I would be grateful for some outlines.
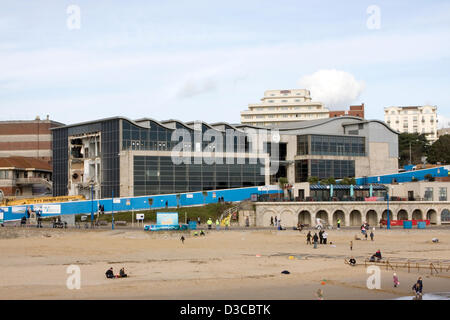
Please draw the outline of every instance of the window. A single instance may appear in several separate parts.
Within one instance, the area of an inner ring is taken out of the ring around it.
[[[440,187],[439,190],[439,201],[447,201],[447,188],[445,187]]]
[[[433,199],[433,188],[431,187],[426,187],[425,189],[424,200],[427,201],[432,201]]]
[[[333,155],[356,156],[365,156],[365,137],[347,136],[339,136],[317,135],[311,135],[311,155]]]

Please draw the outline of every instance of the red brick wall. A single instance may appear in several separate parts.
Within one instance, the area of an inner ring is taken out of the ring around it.
[[[0,189],[3,193],[4,196],[15,196],[16,189],[19,189],[16,187],[0,187]]]
[[[38,150],[36,149],[43,150],[51,150],[52,146],[50,141],[24,141],[22,142],[0,142],[0,150]]]
[[[0,123],[0,135],[9,135],[32,134],[37,134],[39,129],[39,134],[50,134],[50,128],[56,126],[49,122],[43,122],[39,123],[31,122],[33,123],[25,122],[22,123],[18,122],[16,123]]]

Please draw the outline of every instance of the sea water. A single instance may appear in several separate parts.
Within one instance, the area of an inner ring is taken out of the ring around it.
[[[443,292],[441,293],[427,293],[423,294],[422,299],[423,300],[450,300],[450,292]],[[414,296],[406,296],[404,297],[397,298],[394,300],[413,300]]]

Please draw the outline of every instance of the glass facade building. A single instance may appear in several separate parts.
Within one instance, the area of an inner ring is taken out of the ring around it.
[[[343,156],[366,156],[365,143],[365,137],[343,136],[321,135],[299,135],[297,138],[297,155],[320,155]]]
[[[323,135],[312,134],[308,135],[297,135],[297,156],[327,156],[366,157],[365,137]],[[295,161],[295,182],[305,182],[311,176],[321,179],[326,179],[332,177],[336,179],[341,179],[347,177],[355,177],[355,160],[351,159],[346,160],[328,159],[304,159]]]
[[[187,124],[176,121],[162,123],[149,119],[133,121],[123,118],[113,118],[75,125],[61,127],[53,129],[53,157],[54,177],[53,192],[54,196],[68,195],[72,178],[70,172],[77,165],[69,166],[73,158],[70,149],[70,141],[81,135],[95,134],[101,138],[100,154],[101,162],[98,166],[101,170],[101,197],[113,197],[126,196],[120,194],[121,184],[127,184],[129,192],[136,196],[246,187],[260,186],[265,185],[265,177],[263,173],[264,162],[249,153],[250,144],[245,132],[226,125],[225,130],[218,130],[204,123]],[[170,155],[173,148],[183,142],[183,151],[193,151],[192,155],[198,156],[198,152],[223,152],[224,157],[230,156],[234,159],[215,158],[214,164],[207,164],[204,159],[191,157],[176,165]],[[121,177],[121,155],[128,155],[127,162],[123,164],[123,169],[132,167],[131,180],[123,172]],[[78,155],[74,162],[81,163],[86,159],[84,166],[89,167],[88,160],[86,155]],[[172,142],[172,135],[176,129],[184,129],[182,137],[177,133],[177,140]],[[207,130],[211,139],[201,139]]]
[[[171,158],[167,156],[134,156],[134,196],[197,191],[259,186],[265,185],[265,176],[260,174],[261,170],[264,166],[260,164],[250,164],[249,158],[243,159],[246,164],[227,164],[225,158],[222,164],[207,164],[200,159],[191,158],[190,164],[183,164],[174,165]],[[202,163],[196,165],[196,161]]]
[[[303,182],[307,181],[309,175],[321,179],[326,179],[332,177],[336,179],[341,179],[347,177],[355,177],[355,160],[326,160],[309,159],[305,160],[299,160],[295,161],[295,182]]]

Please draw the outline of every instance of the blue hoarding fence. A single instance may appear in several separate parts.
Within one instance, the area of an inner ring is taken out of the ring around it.
[[[405,182],[409,182],[413,181],[413,178],[417,179],[418,181],[425,180],[425,176],[430,175],[433,177],[445,177],[449,176],[449,171],[444,167],[438,167],[434,168],[419,170],[409,171],[400,173],[385,175],[365,177],[356,178],[356,185],[381,184],[390,184],[394,182],[394,181],[400,183]]]
[[[94,199],[94,212],[98,210],[99,205],[103,205],[106,213],[126,211],[134,211],[155,209],[159,209],[169,207],[174,208],[188,206],[197,206],[206,204],[217,203],[220,197],[227,202],[236,202],[250,199],[252,194],[274,194],[283,192],[276,186],[263,186],[256,187],[216,190],[207,191],[204,196],[203,191],[177,194],[153,195],[147,196],[98,199]],[[82,214],[90,214],[92,209],[92,200],[86,200],[84,201],[73,201],[54,203],[2,207],[4,214],[4,221],[20,220],[26,213],[29,207],[33,211],[39,208],[42,212],[42,217],[59,215]]]

